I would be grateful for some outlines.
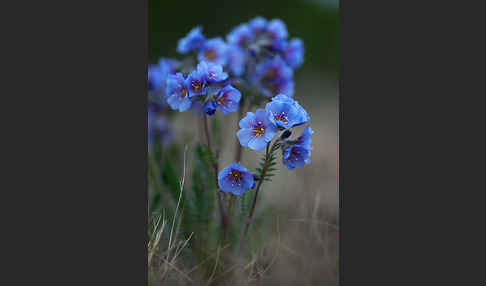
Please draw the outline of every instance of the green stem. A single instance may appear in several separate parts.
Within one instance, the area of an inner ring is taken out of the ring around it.
[[[264,166],[261,172],[260,178],[257,185],[254,197],[250,211],[249,215],[246,219],[244,230],[240,239],[240,251],[243,251],[245,246],[250,225],[252,221],[253,216],[260,188],[262,184],[266,174],[270,157],[270,151],[269,153],[270,143],[272,142],[268,142],[266,149],[265,161]],[[273,145],[272,148],[273,150]]]

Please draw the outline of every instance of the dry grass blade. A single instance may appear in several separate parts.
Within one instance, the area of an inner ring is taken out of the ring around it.
[[[210,284],[213,280],[213,278],[214,276],[218,265],[220,253],[220,247],[218,246],[217,250],[217,254],[215,264],[211,275],[208,280],[206,285],[210,285]]]
[[[189,241],[192,237],[192,235],[195,233],[191,233],[189,237],[190,238],[188,238],[182,242],[180,248],[178,247],[176,250],[172,260],[174,261],[179,255],[181,252],[187,245]]]
[[[186,170],[186,155],[188,147],[186,144],[184,150],[183,170],[183,176],[180,182],[180,192],[173,219],[172,224],[171,230],[169,238],[168,251],[169,252],[171,248],[172,238],[174,227],[175,221],[177,217],[177,214],[179,207],[183,191],[184,184],[185,180]]]
[[[277,245],[276,252],[268,266],[262,271],[259,274],[262,276],[273,266],[276,261],[278,256],[279,256],[280,252],[279,250],[280,250],[281,239],[279,223],[279,217],[277,217]]]
[[[154,223],[154,228],[151,241],[149,241],[148,246],[149,251],[148,258],[148,265],[151,265],[151,262],[154,255],[156,251],[166,225],[166,220],[161,218],[163,216],[159,216],[155,224]],[[160,223],[161,219],[162,221],[162,226],[159,227]]]
[[[170,267],[180,274],[186,279],[192,283],[193,282],[194,282],[188,275],[179,269],[171,262],[165,259],[163,259],[166,265],[170,266]],[[166,268],[163,273],[162,275],[162,279],[166,278],[167,272],[168,274],[168,269]]]

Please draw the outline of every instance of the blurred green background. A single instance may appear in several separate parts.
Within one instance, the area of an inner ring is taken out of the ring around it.
[[[337,74],[339,65],[338,28],[338,0],[260,0],[226,1],[219,0],[207,1],[184,0],[180,1],[149,0],[148,15],[148,49],[149,63],[154,63],[161,57],[179,57],[175,50],[178,39],[183,38],[192,27],[202,25],[204,34],[209,38],[220,36],[224,39],[226,35],[230,32],[231,28],[256,16],[262,16],[268,19],[279,18],[286,23],[290,38],[299,37],[303,40],[305,47],[304,65],[296,71],[297,73],[311,69],[315,70],[326,71],[330,74]]]

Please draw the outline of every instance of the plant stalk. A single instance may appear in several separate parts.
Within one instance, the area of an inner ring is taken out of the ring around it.
[[[265,178],[266,172],[268,168],[268,164],[270,156],[269,150],[271,142],[268,142],[266,149],[265,163],[261,173],[260,179],[258,182],[249,215],[246,219],[244,230],[240,239],[240,245],[239,247],[240,251],[243,251],[245,246],[249,229],[253,216],[256,205],[257,200],[260,188]]]
[[[204,131],[206,136],[208,149],[210,154],[214,171],[215,175],[215,179],[217,196],[218,204],[224,236],[226,236],[227,228],[227,217],[222,203],[221,194],[219,190],[218,183],[218,166],[217,159],[216,159],[212,150],[211,143],[210,135],[208,125],[207,115],[205,113],[203,118],[204,124]],[[223,242],[225,239],[225,237],[223,237]]]
[[[241,161],[242,151],[242,147],[240,143],[238,138],[236,138],[236,143],[235,162],[239,162]],[[243,101],[241,104],[239,109],[238,110],[238,125],[241,120],[243,116],[244,110],[246,105],[244,104],[247,102]]]

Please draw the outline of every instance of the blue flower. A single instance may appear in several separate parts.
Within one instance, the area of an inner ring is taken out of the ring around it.
[[[268,59],[258,64],[256,68],[256,72],[252,79],[252,81],[258,85],[260,90],[265,96],[269,97],[281,93],[285,94],[291,97],[293,96],[294,83],[293,82],[293,71],[285,62],[279,55],[274,58]]]
[[[218,185],[220,189],[224,192],[229,192],[239,196],[245,192],[249,189],[254,185],[254,181],[253,176],[248,170],[238,163],[233,163],[219,172],[218,177]]]
[[[241,145],[241,146],[249,148],[255,150],[261,150],[265,148],[268,142],[272,140],[277,131],[277,126],[270,121],[268,111],[261,109],[257,109],[255,113],[249,112],[247,114],[244,118],[240,120],[239,125],[241,129],[237,132],[237,136]]]
[[[194,50],[199,50],[205,42],[205,38],[201,31],[202,31],[202,27],[194,27],[187,35],[187,36],[179,40],[177,48],[177,52],[183,54],[187,53]]]
[[[256,72],[260,79],[268,80],[283,79],[291,79],[293,76],[293,71],[285,62],[279,55],[275,57],[270,59],[265,60],[258,64]]]
[[[272,115],[271,120],[275,120],[276,124],[286,129],[297,126],[307,123],[310,119],[310,117],[304,108],[294,99],[283,94],[278,94],[277,96],[273,97],[271,102],[267,104],[266,108],[270,113]],[[287,114],[282,114],[282,112],[287,112]]]
[[[177,68],[180,66],[180,62],[178,60],[170,58],[161,58],[158,63],[158,65],[163,72],[167,74],[172,74],[176,73]]]
[[[188,95],[187,86],[186,88],[184,76],[180,73],[176,73],[178,74],[168,76],[166,84],[166,95],[167,101],[170,106],[173,110],[178,110],[181,112],[185,111],[191,107],[191,101]]]
[[[269,39],[272,49],[278,51],[282,51],[285,46],[285,41],[288,35],[286,27],[284,23],[279,19],[274,19],[267,23],[268,24],[266,28],[266,34]]]
[[[253,34],[251,29],[250,28],[247,24],[243,24],[234,28],[227,36],[227,42],[231,45],[235,45],[244,48],[248,46],[248,44],[254,40],[254,34]]]
[[[215,63],[221,65],[225,65],[226,63],[227,44],[219,37],[207,40],[199,51],[198,58],[199,61],[205,61]]]
[[[301,135],[298,139],[283,150],[283,162],[287,167],[289,171],[295,168],[299,168],[304,166],[304,164],[310,164],[311,144],[312,144],[311,135],[315,132],[308,125],[304,130]]]
[[[216,107],[215,103],[211,100],[208,101],[207,100],[203,106],[203,110],[206,114],[211,115],[213,115],[216,111]]]
[[[249,24],[248,24],[251,30],[257,35],[262,33],[265,31],[267,24],[267,20],[264,18],[259,16],[254,18],[251,20],[250,20]]]
[[[227,63],[226,65],[230,72],[234,75],[238,77],[242,76],[243,75],[245,71],[245,67],[247,59],[248,56],[246,52],[238,46],[234,45],[230,45],[228,46],[227,55]]]
[[[284,58],[288,65],[293,68],[296,68],[302,65],[303,62],[304,50],[303,42],[300,39],[296,38],[290,41],[286,46],[284,50]]]
[[[300,106],[298,102],[287,96],[283,94],[280,94],[273,98],[271,102],[267,103],[266,108],[265,108],[270,115],[270,120],[274,123],[279,127],[286,129],[301,125],[309,121],[310,118],[304,108]]]
[[[164,80],[165,82],[166,78],[164,78],[164,74],[161,69],[157,66],[153,65],[149,65],[148,68],[148,91],[150,92],[154,92],[158,91],[162,89],[164,85]]]
[[[149,65],[148,70],[148,88],[149,92],[154,92],[165,91],[165,85],[167,78],[168,74],[174,74],[179,66],[181,64],[177,60],[173,59],[161,58],[157,65]]]
[[[291,170],[295,168],[300,168],[304,166],[304,163],[309,164],[310,164],[310,160],[308,159],[310,156],[310,149],[305,148],[301,146],[297,145],[298,146],[292,146],[285,149],[283,155],[283,164],[287,166],[288,170]]]
[[[293,127],[299,118],[299,114],[297,110],[291,104],[283,102],[274,101],[267,104],[265,109],[270,113],[270,120],[279,127],[286,129]]]
[[[223,67],[220,65],[212,63],[208,63],[204,61],[203,61],[198,64],[197,69],[199,73],[203,74],[204,77],[207,82],[211,84],[213,83],[220,82],[227,79],[229,75],[225,72],[223,72]]]
[[[204,94],[205,94],[206,83],[204,74],[201,72],[197,70],[193,70],[188,76],[186,80],[186,84],[189,95],[190,98]]]
[[[239,90],[235,88],[230,85],[226,86],[220,90],[218,96],[216,100],[216,105],[221,111],[224,114],[237,111],[241,97],[241,94]]]
[[[312,144],[311,134],[315,133],[314,132],[311,128],[310,126],[306,126],[306,127],[299,138],[297,140],[297,145],[310,149],[310,148]]]
[[[278,19],[274,19],[267,23],[266,31],[270,36],[272,40],[284,40],[287,38],[288,34],[286,26],[282,20]]]
[[[280,78],[273,81],[265,82],[263,83],[262,88],[261,90],[264,95],[269,97],[275,94],[280,94],[278,93],[286,94],[290,97],[292,97],[294,92],[294,83],[292,79],[292,78],[287,79],[285,78]]]

